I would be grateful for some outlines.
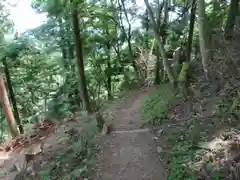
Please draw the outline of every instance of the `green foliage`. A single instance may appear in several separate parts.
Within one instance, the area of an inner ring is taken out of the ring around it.
[[[135,1],[100,1],[39,0],[32,0],[32,7],[39,13],[43,12],[47,13],[47,21],[39,27],[25,32],[9,42],[4,38],[6,34],[12,31],[13,24],[8,17],[9,13],[1,2],[0,5],[0,20],[1,24],[0,31],[0,54],[1,60],[5,57],[17,102],[17,107],[23,124],[33,124],[38,122],[46,116],[61,118],[72,112],[81,111],[81,100],[79,89],[79,80],[77,75],[75,45],[71,16],[74,9],[78,11],[85,71],[90,100],[96,107],[101,106],[108,100],[119,98],[123,94],[139,86],[132,65],[132,60],[138,56],[139,48],[149,48],[153,39],[152,24],[146,16],[146,12],[139,11]],[[42,170],[42,178],[48,179],[52,176],[63,173],[64,165],[73,159],[74,167],[67,169],[68,179],[78,176],[84,176],[88,175],[92,145],[89,140],[94,136],[86,134],[68,149],[60,154],[53,164],[54,169]],[[169,107],[177,100],[169,84],[165,84],[158,87],[157,91],[146,99],[141,109],[143,118],[151,124],[160,124],[162,119],[166,118]],[[185,40],[187,36],[187,22],[189,14],[184,12],[186,1],[179,0],[169,7],[169,12],[175,12],[178,20],[173,20],[167,27],[167,34],[165,48],[170,58],[174,48],[178,47],[181,40]],[[226,17],[228,6],[223,0],[218,9],[213,10],[211,2],[206,8],[209,28],[214,28],[222,25]],[[178,163],[178,157],[173,162],[173,179],[184,178],[185,170],[183,166]],[[1,113],[0,122],[0,141],[5,139],[7,126],[4,116]],[[198,27],[195,25],[193,47],[199,49]],[[239,103],[234,101],[231,107],[227,107],[227,111],[234,112]],[[182,144],[183,148],[175,147],[174,151],[181,152],[187,149],[187,144]],[[158,2],[154,1],[152,5],[154,13],[158,14]],[[130,56],[127,38],[131,39],[130,45],[134,57]],[[133,27],[138,20],[142,21],[141,27]],[[131,28],[126,25],[126,13],[130,22]],[[126,12],[123,7],[123,2],[125,2]],[[4,72],[2,72],[4,80],[6,80]],[[157,52],[154,47],[153,54]],[[93,129],[87,131],[94,133]]]
[[[170,159],[171,163],[171,168],[170,175],[168,178],[168,180],[178,180],[182,179],[191,180],[195,180],[195,178],[190,175],[188,171],[188,168],[186,164],[186,156],[188,156],[192,153],[193,153],[191,149],[192,145],[191,143],[182,141],[183,142],[175,142],[175,144],[172,149],[172,154]]]
[[[170,85],[168,84],[162,84],[164,85],[160,85],[154,93],[145,99],[145,101],[141,108],[141,113],[144,119],[149,122],[149,123],[154,125],[156,124],[160,124],[162,120],[166,118],[167,116],[167,114],[166,114],[170,106],[175,102],[177,97],[174,96],[174,93]]]

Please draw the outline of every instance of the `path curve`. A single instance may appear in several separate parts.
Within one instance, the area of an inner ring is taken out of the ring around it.
[[[146,91],[142,90],[138,92],[121,103],[117,108],[113,124],[116,131],[109,135],[106,135],[102,140],[100,144],[101,146],[101,151],[98,158],[96,172],[94,180],[166,180],[167,178],[159,156],[156,151],[156,147],[150,129],[143,129],[142,124],[145,122],[141,121],[140,112],[140,107],[143,102],[145,97],[151,94],[155,89],[153,88]]]

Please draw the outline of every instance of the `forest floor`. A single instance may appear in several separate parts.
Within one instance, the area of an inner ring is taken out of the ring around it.
[[[154,136],[149,128],[144,127],[144,122],[140,116],[140,107],[144,102],[145,98],[152,94],[155,89],[155,87],[146,91],[138,91],[132,96],[126,99],[116,107],[116,112],[114,116],[113,125],[114,131],[109,135],[104,137],[100,140],[101,150],[98,155],[96,168],[97,172],[93,180],[159,180],[163,180],[167,179],[166,173],[161,163],[161,160],[157,152],[157,148],[154,141]]]
[[[221,91],[217,93],[213,83],[204,81],[200,76],[196,83],[191,85],[192,95],[184,98],[175,96],[168,84],[163,84],[159,86],[146,89],[135,90],[129,95],[112,104],[107,109],[110,113],[110,123],[113,123],[113,131],[109,134],[101,137],[97,131],[95,119],[87,116],[77,116],[70,120],[55,125],[55,131],[47,135],[44,139],[45,144],[41,162],[41,167],[35,170],[42,179],[48,179],[55,180],[59,179],[94,180],[177,180],[184,179],[188,180],[197,179],[215,180],[220,179],[232,180],[240,178],[240,126],[239,121],[240,113],[239,109],[240,105],[240,95],[234,92],[239,89],[231,84],[229,85],[222,84]],[[11,153],[5,153],[0,151],[0,179],[13,180],[16,175],[22,174],[17,171],[12,169],[14,164],[19,170],[24,161],[24,154],[21,154],[23,147]],[[37,143],[31,143],[30,147],[37,147]],[[24,177],[14,180],[30,179]],[[85,136],[84,133],[87,133],[89,137]],[[88,140],[92,138],[93,142]],[[232,82],[228,80],[227,83]]]
[[[98,136],[95,139],[100,147],[95,160],[97,161],[97,165],[94,166],[95,170],[90,173],[94,175],[93,180],[111,180],[113,179],[118,180],[122,179],[127,180],[161,180],[167,179],[161,160],[157,151],[157,147],[154,142],[154,136],[151,132],[151,129],[145,127],[144,122],[140,116],[140,107],[143,103],[145,98],[152,94],[155,88],[149,88],[151,89],[134,91],[133,95],[126,97],[114,106],[112,111],[114,118],[112,122],[114,131],[110,134],[105,136]],[[56,130],[44,138],[44,152],[41,156],[41,168],[39,165],[34,171],[40,174],[41,179],[50,179],[50,177],[44,174],[50,173],[51,179],[63,179],[69,172],[69,170],[74,171],[73,169],[79,170],[81,174],[84,168],[83,167],[77,168],[81,163],[78,162],[86,160],[89,155],[84,150],[80,150],[79,146],[80,142],[75,148],[73,141],[69,142],[69,133],[65,133],[72,129],[78,129],[80,134],[84,126],[75,121],[70,121],[60,125],[56,125]],[[25,158],[23,151],[24,149],[37,148],[38,146],[38,142],[32,142],[31,144],[17,149],[10,153],[0,152],[1,168],[1,174],[0,179],[6,179],[13,180],[15,176],[15,180],[28,179],[31,175],[24,173],[18,173],[24,164]],[[74,175],[75,179],[88,177],[90,176]],[[79,156],[86,156],[86,159],[81,157]],[[79,134],[74,132],[78,137]],[[17,176],[21,178],[16,178]]]

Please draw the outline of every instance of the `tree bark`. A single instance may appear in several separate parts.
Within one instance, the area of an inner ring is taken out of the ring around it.
[[[186,95],[188,93],[189,81],[189,66],[191,58],[192,44],[194,28],[195,21],[196,3],[197,0],[192,0],[191,11],[190,19],[189,30],[187,46],[186,59],[185,63],[183,64],[178,78],[179,82],[179,86],[181,93]]]
[[[229,8],[228,15],[225,27],[225,37],[226,39],[230,39],[233,35],[235,23],[235,20],[238,12],[239,6],[239,0],[231,0],[231,2]]]
[[[162,40],[160,36],[160,34],[157,28],[157,25],[154,18],[153,12],[149,4],[148,0],[144,0],[145,3],[148,11],[149,13],[150,20],[152,21],[153,25],[154,36],[158,45],[159,50],[163,61],[163,65],[165,70],[166,70],[168,77],[172,85],[175,87],[175,83],[176,83],[174,76],[171,71],[171,69],[168,63],[168,61],[164,47]]]
[[[156,47],[156,64],[155,67],[156,65],[155,79],[154,81],[155,85],[161,84],[160,83],[160,69],[161,71],[160,65],[161,67],[160,62],[160,54],[159,49],[160,48]],[[156,46],[158,46],[157,44]]]
[[[198,0],[192,0],[192,4],[190,17],[189,32],[188,36],[187,51],[187,59],[186,59],[189,63],[190,61],[192,48],[192,44],[194,29],[195,19],[196,5],[196,1]]]
[[[3,108],[4,114],[7,120],[10,133],[12,137],[15,137],[19,135],[19,133],[15,120],[14,116],[11,109],[9,100],[7,96],[5,85],[2,77],[2,75],[0,72],[0,98],[1,104]]]
[[[146,24],[145,23],[146,28],[146,32],[145,43],[146,49],[149,49],[149,18],[147,9],[146,9],[145,13],[144,17],[145,15],[144,19],[145,18],[144,20]]]
[[[163,79],[164,71],[161,65],[161,56],[160,54],[158,45],[156,43],[156,66],[155,79],[154,81],[155,85],[160,84],[161,80],[160,79],[161,77],[163,81]],[[162,4],[158,4],[158,12],[156,22],[157,20],[156,25],[157,23],[157,29],[160,30],[161,22],[161,17],[164,6],[164,2],[160,3]],[[165,17],[164,21],[166,22],[167,20]],[[161,70],[161,74],[160,76],[160,72]],[[163,41],[164,43],[164,40]]]
[[[107,51],[108,55],[106,56],[108,56],[107,61],[107,74],[106,72],[107,76],[107,81],[106,85],[107,84],[108,100],[111,100],[112,98],[112,78],[111,65],[110,61],[111,59],[111,55],[110,51],[111,47],[110,48],[110,43],[108,40],[107,45]]]
[[[208,79],[209,78],[208,69],[209,53],[209,49],[207,43],[207,39],[206,22],[205,8],[205,4],[204,0],[198,0],[198,19],[199,37],[200,46],[200,50],[202,59],[202,63],[206,78]]]
[[[10,100],[11,100],[13,106],[13,110],[14,116],[20,132],[22,135],[24,132],[23,125],[22,125],[18,110],[17,106],[17,102],[16,100],[14,91],[12,85],[10,74],[6,60],[5,58],[3,61],[5,75],[6,77],[7,86],[9,91]]]
[[[86,109],[88,113],[91,113],[91,109],[90,104],[88,93],[85,76],[84,67],[84,62],[82,48],[82,44],[80,30],[78,16],[78,15],[76,8],[73,12],[72,16],[72,20],[74,32],[75,40],[77,65],[79,73],[80,83],[80,90],[83,102],[83,105],[85,109]]]
[[[121,2],[123,9],[124,14],[126,18],[126,20],[128,24],[128,30],[126,34],[125,30],[123,24],[122,24],[124,33],[126,36],[128,45],[129,53],[129,57],[132,63],[132,65],[136,74],[137,79],[139,79],[138,69],[136,63],[134,59],[132,48],[131,41],[132,37],[131,32],[131,28],[132,30],[131,24],[129,20],[129,17],[128,17],[126,9],[124,0],[121,0]]]

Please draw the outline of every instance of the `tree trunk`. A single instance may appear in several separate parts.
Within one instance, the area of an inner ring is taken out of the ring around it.
[[[188,10],[190,3],[192,0],[185,0],[184,3],[184,8],[182,10],[182,17],[183,15],[182,19],[182,23],[185,28],[188,24],[189,16],[189,11]]]
[[[194,28],[195,21],[196,3],[197,0],[192,0],[191,13],[190,17],[189,32],[188,37],[186,61],[184,65],[183,63],[178,79],[179,81],[180,79],[179,84],[181,93],[186,95],[188,93],[189,81],[189,66],[191,58],[192,44]]]
[[[5,58],[3,61],[5,75],[6,77],[7,86],[9,91],[10,100],[11,100],[13,106],[13,110],[14,116],[20,132],[22,135],[24,132],[23,125],[22,125],[19,114],[17,106],[17,103],[13,89],[11,80],[9,71],[8,66]]]
[[[109,70],[111,67],[111,66],[110,62],[107,62],[107,66],[108,70],[107,75],[107,88],[108,96],[108,100],[111,100],[112,98],[112,94],[111,91],[112,93],[111,82],[112,81],[111,78],[112,80],[111,75]]]
[[[0,75],[0,100],[3,108],[4,114],[7,120],[10,132],[12,137],[15,137],[19,135],[19,133],[15,120],[14,116],[11,109],[9,100],[7,96],[5,85],[3,80],[2,77],[1,72]]]
[[[88,113],[91,113],[91,109],[90,104],[87,87],[85,77],[84,66],[84,62],[82,49],[82,45],[80,31],[78,16],[77,10],[74,10],[73,14],[72,15],[72,20],[74,32],[76,49],[77,65],[79,73],[80,83],[79,81],[80,86],[80,90],[83,102],[83,105],[85,109],[86,109]]]
[[[198,19],[199,37],[200,46],[200,50],[202,59],[202,63],[205,74],[207,79],[209,78],[208,69],[209,53],[209,49],[207,43],[207,39],[206,25],[205,8],[205,4],[204,0],[198,0]]]
[[[229,8],[228,15],[225,27],[225,37],[226,39],[230,39],[233,35],[235,23],[235,20],[238,12],[239,6],[239,0],[231,0],[230,6]]]
[[[187,57],[186,59],[189,63],[190,61],[192,48],[192,44],[194,29],[195,19],[196,5],[196,1],[198,0],[192,0],[191,14],[190,17],[189,32],[188,36],[187,51]]]
[[[157,28],[157,25],[154,18],[153,12],[149,4],[148,0],[144,0],[145,3],[149,13],[149,16],[153,24],[153,26],[154,36],[158,45],[159,50],[163,61],[163,65],[165,70],[166,70],[168,77],[172,85],[175,87],[175,86],[176,80],[175,82],[174,76],[171,71],[171,69],[168,63],[168,61],[164,47],[162,40],[160,36],[160,34]]]
[[[68,56],[66,47],[65,42],[66,42],[65,35],[64,26],[62,20],[62,18],[60,18],[58,19],[59,27],[59,38],[60,36],[59,46],[61,50],[62,54],[62,59],[65,70],[68,70],[68,66],[67,57]]]
[[[108,55],[106,56],[108,56],[107,61],[107,88],[108,96],[108,100],[111,100],[112,98],[112,79],[111,64],[110,62],[111,58],[111,54],[110,50],[111,50],[110,42],[108,40],[107,45],[107,51]],[[107,34],[109,34],[108,31],[107,29]]]
[[[146,49],[149,49],[149,18],[147,9],[146,8],[145,15],[145,21],[146,25],[145,23],[146,28],[146,32],[145,43]]]
[[[126,33],[123,25],[122,23],[124,33],[126,36],[128,45],[129,53],[129,57],[132,63],[132,65],[136,74],[137,79],[139,79],[138,69],[136,63],[134,59],[132,48],[131,41],[132,36],[131,33],[131,24],[129,20],[129,18],[127,14],[126,7],[125,9],[125,4],[124,0],[121,0],[121,2],[123,9],[126,20],[128,24],[128,30],[126,35]]]
[[[160,79],[161,77],[163,81],[164,71],[161,65],[161,57],[158,45],[156,43],[156,66],[155,79],[154,81],[155,85],[160,84],[161,80]],[[157,29],[160,30],[161,22],[161,18],[162,12],[165,4],[163,1],[162,3],[158,5],[158,13],[156,21],[158,22],[156,22],[157,26]],[[165,18],[164,21],[165,23],[167,20],[167,18]],[[163,15],[167,15],[163,17],[167,17],[168,12],[167,14],[165,14]],[[161,74],[160,76],[160,72],[161,70]],[[166,11],[164,12],[166,13]],[[163,41],[164,43],[164,40]]]
[[[161,70],[160,65],[161,67],[160,62],[160,54],[159,49],[157,44],[156,47],[157,45],[156,50],[156,67],[155,71],[156,69],[155,76],[155,80],[154,81],[155,85],[161,84],[160,83],[160,68]]]

